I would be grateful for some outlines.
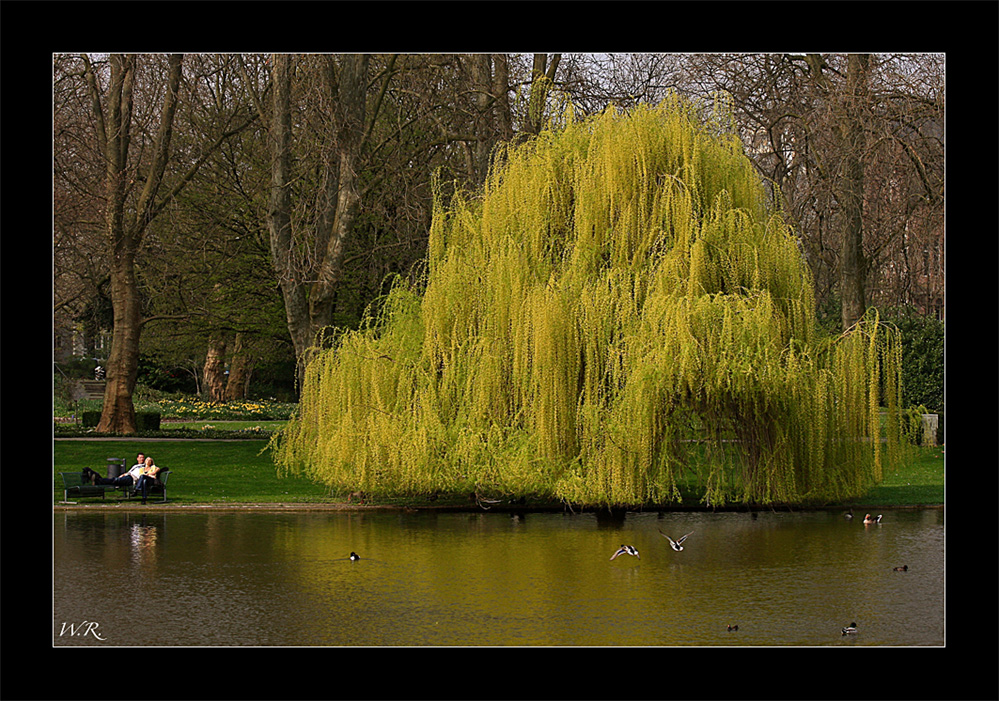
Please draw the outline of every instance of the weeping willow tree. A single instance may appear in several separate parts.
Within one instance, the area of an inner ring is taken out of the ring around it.
[[[812,279],[788,224],[767,202],[764,188],[736,137],[718,125],[699,121],[690,105],[677,98],[623,115],[613,110],[579,121],[567,109],[563,124],[500,154],[483,191],[436,198],[425,276],[417,285],[400,280],[359,330],[343,333],[307,367],[298,414],[271,443],[278,468],[306,474],[332,487],[402,494],[479,489],[554,497],[576,504],[602,506],[677,502],[692,490],[707,504],[823,502],[861,496],[904,449],[899,410],[901,351],[897,333],[880,323],[874,311],[838,338],[825,335],[815,322]]]

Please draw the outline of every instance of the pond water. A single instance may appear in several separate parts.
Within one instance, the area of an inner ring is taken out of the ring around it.
[[[53,645],[122,646],[940,646],[945,644],[944,587],[944,516],[941,510],[887,511],[881,524],[864,526],[861,513],[850,522],[835,512],[687,513],[629,513],[623,521],[602,522],[592,514],[552,514],[343,512],[243,513],[56,513],[54,517]],[[681,553],[671,549],[659,529],[675,538],[692,531]],[[637,547],[640,556],[611,557],[622,543]],[[842,636],[842,626],[857,622],[858,634]]]

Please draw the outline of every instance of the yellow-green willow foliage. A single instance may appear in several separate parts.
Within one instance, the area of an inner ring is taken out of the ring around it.
[[[298,415],[272,445],[280,467],[303,472],[333,487],[387,493],[482,490],[548,495],[581,505],[628,505],[675,502],[689,488],[710,504],[821,501],[857,497],[879,479],[886,463],[899,458],[900,345],[896,334],[871,315],[840,338],[824,337],[815,323],[812,281],[791,230],[767,203],[764,189],[735,136],[697,122],[689,105],[675,98],[660,105],[578,121],[567,111],[562,128],[500,153],[483,192],[436,199],[425,279],[418,287],[398,283],[363,329],[343,335],[307,367]]]

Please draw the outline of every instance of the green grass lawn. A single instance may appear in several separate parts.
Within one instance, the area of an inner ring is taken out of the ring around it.
[[[328,488],[298,476],[279,476],[263,440],[213,441],[151,441],[54,441],[54,501],[59,502],[63,496],[60,472],[80,472],[86,466],[105,475],[108,457],[127,458],[130,466],[139,450],[147,451],[161,468],[170,468],[172,472],[168,488],[169,502],[178,504],[277,503],[317,503],[343,501],[338,497],[331,497]],[[884,481],[854,503],[886,506],[906,506],[942,504],[944,500],[944,465],[943,448],[915,448],[913,461],[897,471],[885,475]],[[402,503],[399,499],[386,499],[383,503]],[[112,501],[118,497],[112,492],[106,498]],[[87,503],[101,500],[90,498],[80,501]]]
[[[892,473],[886,473],[881,484],[873,488],[858,502],[872,505],[895,506],[944,504],[944,447],[925,448],[921,447],[914,450],[914,457],[911,463]]]

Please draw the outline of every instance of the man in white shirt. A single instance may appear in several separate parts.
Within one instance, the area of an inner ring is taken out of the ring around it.
[[[140,476],[145,465],[145,457],[143,453],[137,454],[137,463],[126,473],[114,478],[107,478],[96,476],[93,483],[99,485],[107,485],[123,487],[129,487],[137,484]]]

